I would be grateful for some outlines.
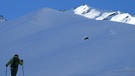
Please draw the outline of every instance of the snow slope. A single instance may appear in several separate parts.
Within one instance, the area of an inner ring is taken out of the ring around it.
[[[85,17],[90,19],[101,20],[106,20],[118,22],[126,23],[135,25],[135,17],[130,15],[131,14],[125,13],[123,13],[119,11],[105,11],[94,8],[89,6],[85,4],[82,5],[73,10],[75,14],[77,14]]]
[[[66,12],[58,11],[53,9],[45,8],[44,8],[33,12],[14,20],[6,22],[6,23],[0,26],[0,57],[1,55],[0,60],[1,61],[0,65],[1,69],[0,71],[2,76],[4,76],[6,70],[5,65],[8,60],[16,53],[20,55],[19,57],[24,60],[24,75],[27,76],[134,76],[135,74],[135,46],[134,48],[135,42],[135,26],[127,24],[118,23],[107,21],[100,21],[88,19],[84,17],[77,15],[74,14],[70,12]],[[17,76],[22,76],[22,70],[20,66]],[[84,36],[89,36],[89,40],[83,40]],[[10,76],[10,70],[8,66],[8,76]]]

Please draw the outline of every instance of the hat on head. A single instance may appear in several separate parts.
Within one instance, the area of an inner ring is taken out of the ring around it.
[[[16,54],[13,56],[19,57],[18,54]]]

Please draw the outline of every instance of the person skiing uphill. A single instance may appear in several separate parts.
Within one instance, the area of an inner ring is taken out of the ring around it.
[[[11,76],[16,76],[18,69],[18,65],[20,65],[18,64],[23,65],[23,60],[20,60],[18,55],[16,53],[13,58],[10,59],[6,65],[7,68],[9,64],[10,66],[11,72]]]

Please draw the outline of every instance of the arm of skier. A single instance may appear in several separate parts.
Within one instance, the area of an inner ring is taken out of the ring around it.
[[[6,67],[12,63],[13,59],[12,57],[8,62],[7,61]]]
[[[22,65],[23,65],[23,60],[20,60],[19,64]]]

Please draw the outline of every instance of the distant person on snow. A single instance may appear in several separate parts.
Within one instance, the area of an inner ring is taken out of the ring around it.
[[[16,76],[18,69],[18,65],[20,65],[18,64],[23,65],[23,60],[20,60],[18,55],[16,53],[13,58],[10,59],[6,65],[7,68],[9,64],[10,66],[11,72],[11,76]]]

